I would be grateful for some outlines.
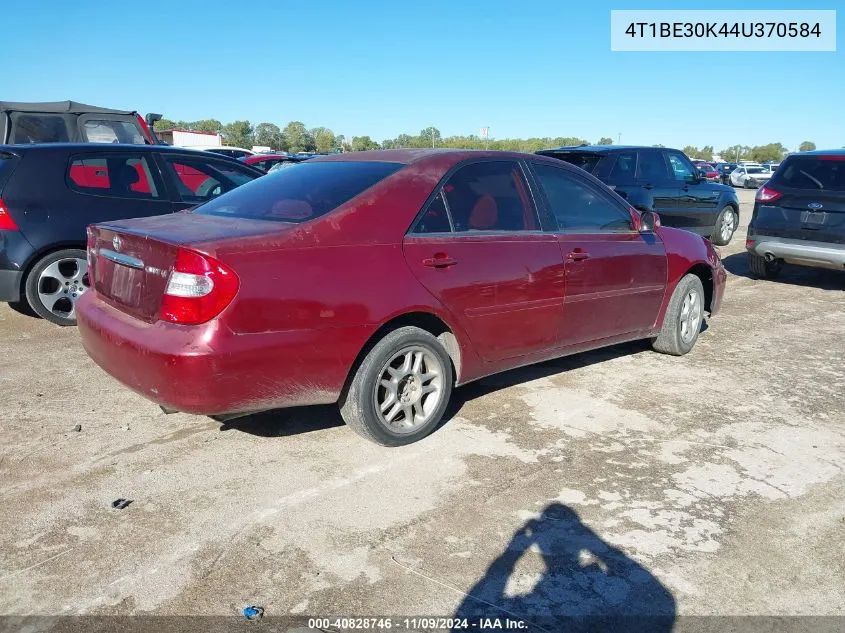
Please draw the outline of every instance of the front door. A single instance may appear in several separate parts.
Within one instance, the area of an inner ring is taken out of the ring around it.
[[[637,150],[636,185],[644,190],[644,197],[652,200],[652,210],[659,214],[664,223],[668,226],[677,226],[682,225],[684,221],[678,207],[678,199],[680,195],[680,187],[678,182],[670,175],[667,164],[659,147]]]
[[[542,231],[532,197],[519,163],[510,159],[469,163],[459,168],[440,189],[403,242],[405,260],[417,278],[440,302],[467,333],[476,351],[486,362],[514,358],[557,346],[564,294],[564,268],[556,238]]]
[[[631,213],[619,200],[595,184],[569,170],[546,164],[534,163],[533,168],[558,225],[556,234],[565,263],[566,277],[566,293],[561,330],[562,345],[573,345],[651,329],[655,323],[665,292],[667,280],[667,259],[663,243],[655,233],[642,234],[634,230]]]
[[[709,235],[713,232],[720,195],[718,190],[705,180],[701,179],[690,161],[680,152],[672,150],[666,150],[666,156],[674,178],[680,189],[679,206],[679,214],[684,214],[684,228],[703,235]]]

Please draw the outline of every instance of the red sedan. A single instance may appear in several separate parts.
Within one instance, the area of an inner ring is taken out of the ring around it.
[[[224,417],[282,407],[338,402],[345,422],[364,437],[385,445],[404,445],[430,434],[444,415],[453,387],[515,367],[635,339],[651,339],[656,350],[678,356],[689,352],[697,340],[705,311],[715,314],[722,300],[726,274],[716,251],[704,237],[660,225],[656,214],[635,211],[597,179],[555,158],[502,152],[399,150],[324,156],[261,178],[184,213],[89,226],[89,275],[93,289],[76,305],[83,344],[95,362],[123,383],[167,409]]]

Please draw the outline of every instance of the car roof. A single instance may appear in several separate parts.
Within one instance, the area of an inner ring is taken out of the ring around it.
[[[404,149],[378,150],[355,152],[346,152],[338,154],[320,155],[309,160],[309,162],[344,161],[390,162],[405,164],[412,164],[432,158],[451,159],[453,163],[472,158],[507,158],[514,159],[537,158],[530,154],[514,152],[491,150],[431,149]]]
[[[642,146],[628,145],[578,145],[576,146],[563,146],[556,148],[550,148],[541,150],[537,153],[544,152],[556,152],[560,151],[575,152],[602,153],[608,153],[618,151],[625,151],[647,149],[664,149],[678,151],[673,148],[663,147]]]
[[[190,154],[208,157],[209,152],[167,145],[133,144],[101,143],[80,143],[44,143],[0,145],[0,149],[14,153],[47,152],[58,149],[73,151],[98,151],[115,152],[119,151],[175,153]]]
[[[797,152],[788,156],[829,156],[833,155],[838,156],[845,156],[845,149],[834,149],[832,150],[815,150],[803,152]]]
[[[47,102],[18,102],[0,101],[0,111],[10,111],[40,113],[71,113],[75,114],[92,113],[127,115],[137,114],[135,111],[118,110],[89,105],[71,101]]]

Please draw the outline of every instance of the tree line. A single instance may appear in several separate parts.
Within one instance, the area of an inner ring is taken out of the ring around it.
[[[426,127],[417,135],[401,134],[395,138],[377,142],[367,135],[348,138],[325,127],[308,128],[303,122],[291,121],[283,129],[274,123],[264,122],[253,125],[245,119],[225,124],[215,119],[192,121],[177,121],[163,119],[154,124],[157,131],[174,128],[203,132],[221,133],[227,144],[240,147],[266,146],[276,151],[328,153],[338,151],[361,151],[379,149],[418,148],[486,149],[532,153],[543,148],[589,144],[588,140],[577,137],[535,137],[523,139],[486,139],[476,135],[460,135],[444,137],[436,127]],[[766,145],[754,146],[736,145],[728,147],[718,152],[724,160],[780,161],[788,153],[788,149],[780,143],[771,143]],[[684,153],[693,158],[712,160],[715,153],[714,146],[701,147],[687,146],[683,148]],[[799,147],[799,151],[815,150],[815,144],[806,140]],[[609,137],[602,137],[595,142],[601,145],[611,145],[614,141]]]

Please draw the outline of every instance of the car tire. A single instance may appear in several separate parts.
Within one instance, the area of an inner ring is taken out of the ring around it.
[[[454,382],[451,359],[439,340],[428,332],[417,327],[407,326],[390,331],[371,348],[357,367],[339,401],[341,414],[348,427],[363,437],[382,446],[402,446],[418,441],[432,432],[439,424],[447,408]]]
[[[88,272],[86,251],[81,249],[64,249],[47,254],[37,261],[28,274],[25,283],[25,296],[29,305],[37,315],[57,325],[66,326],[76,325],[75,303],[89,288]]]
[[[659,352],[676,356],[681,356],[686,354],[693,348],[701,330],[701,325],[704,318],[704,289],[701,281],[695,274],[687,274],[678,283],[670,299],[661,330],[656,338],[652,340],[652,348]]]
[[[748,252],[748,264],[750,272],[756,277],[762,279],[774,279],[779,276],[783,265],[783,260],[779,259],[768,261],[762,256],[756,253]]]
[[[739,215],[736,209],[732,205],[727,205],[721,211],[717,217],[711,241],[718,246],[725,246],[729,244],[738,226],[738,219]]]

